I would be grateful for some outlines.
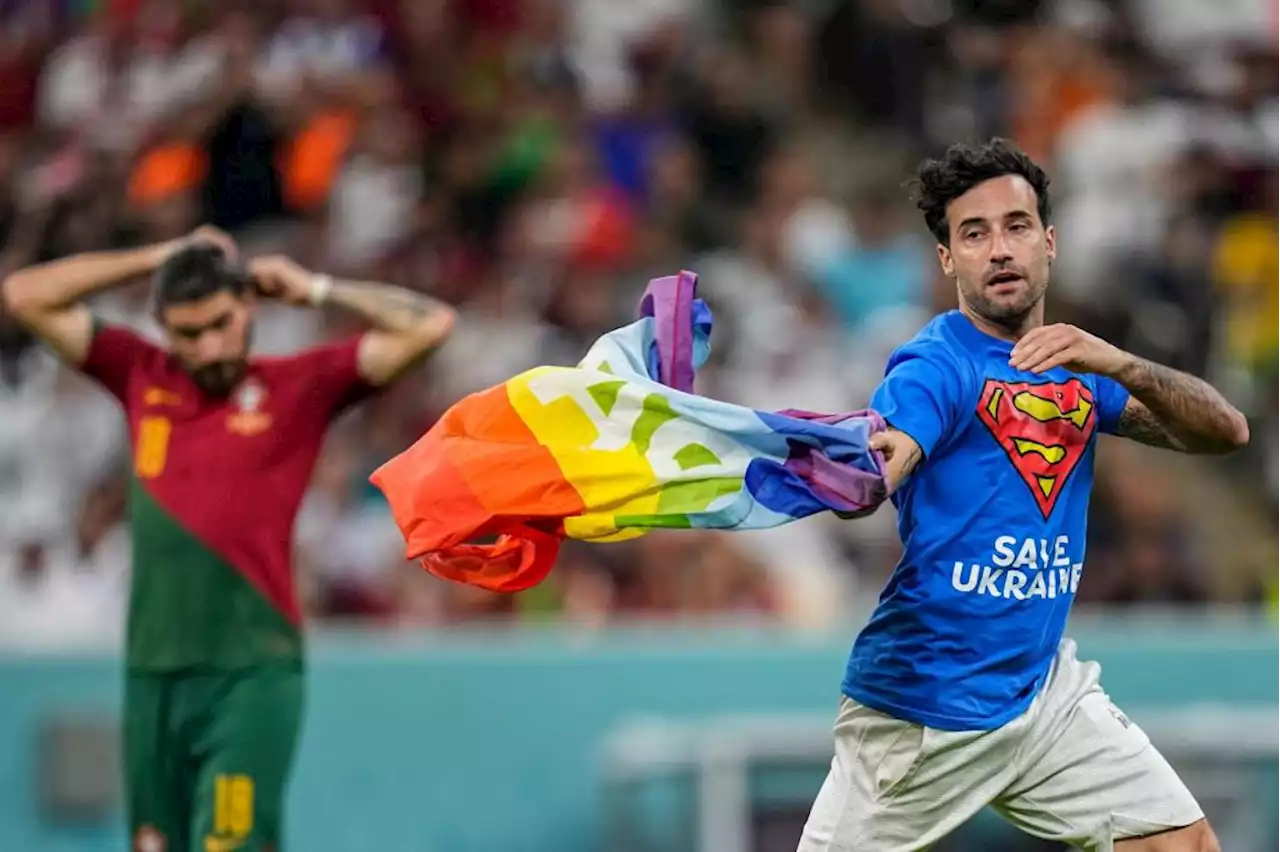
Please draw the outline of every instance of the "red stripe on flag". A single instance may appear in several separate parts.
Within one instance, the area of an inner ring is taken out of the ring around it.
[[[406,540],[408,558],[420,558],[425,568],[439,575],[497,591],[513,591],[540,582],[555,559],[563,518],[583,513],[585,507],[576,490],[564,478],[552,454],[541,445],[510,404],[504,385],[472,395],[452,407],[422,439],[378,469],[370,479],[386,495],[394,518]],[[491,545],[468,544],[477,538],[496,535],[509,537]]]

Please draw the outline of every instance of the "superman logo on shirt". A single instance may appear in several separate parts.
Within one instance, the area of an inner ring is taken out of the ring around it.
[[[1096,427],[1096,407],[1092,393],[1079,378],[1073,378],[1063,383],[1046,383],[1010,382],[988,379],[980,396],[977,414],[1004,451],[1046,519],[1050,516],[1068,478],[1079,462]]]

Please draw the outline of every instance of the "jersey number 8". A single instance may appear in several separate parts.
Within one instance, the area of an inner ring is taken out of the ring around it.
[[[135,455],[135,472],[139,478],[150,479],[159,476],[165,469],[172,427],[171,421],[164,417],[144,417],[139,421]]]

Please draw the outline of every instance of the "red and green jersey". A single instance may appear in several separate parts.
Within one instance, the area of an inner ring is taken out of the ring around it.
[[[201,393],[169,353],[125,329],[99,327],[82,370],[123,402],[132,446],[131,504],[133,566],[126,660],[133,669],[169,671],[191,668],[228,669],[302,658],[301,620],[291,562],[294,523],[327,427],[340,412],[372,390],[357,374],[355,340],[314,349],[290,357],[253,360],[237,390],[227,399],[212,399]]]

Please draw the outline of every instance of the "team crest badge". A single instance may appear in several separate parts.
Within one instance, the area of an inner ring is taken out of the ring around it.
[[[270,427],[272,420],[271,415],[263,411],[267,395],[264,386],[255,379],[248,379],[239,386],[233,395],[232,402],[236,410],[228,416],[227,424],[230,431],[246,436],[251,436],[261,433]]]
[[[133,852],[167,852],[167,842],[165,836],[158,831],[153,825],[143,825],[136,831],[133,842]]]
[[[976,413],[1007,455],[1046,519],[1050,516],[1066,481],[1079,462],[1096,427],[1095,402],[1091,392],[1080,379],[1074,378],[1064,383],[1034,383],[986,380]]]

